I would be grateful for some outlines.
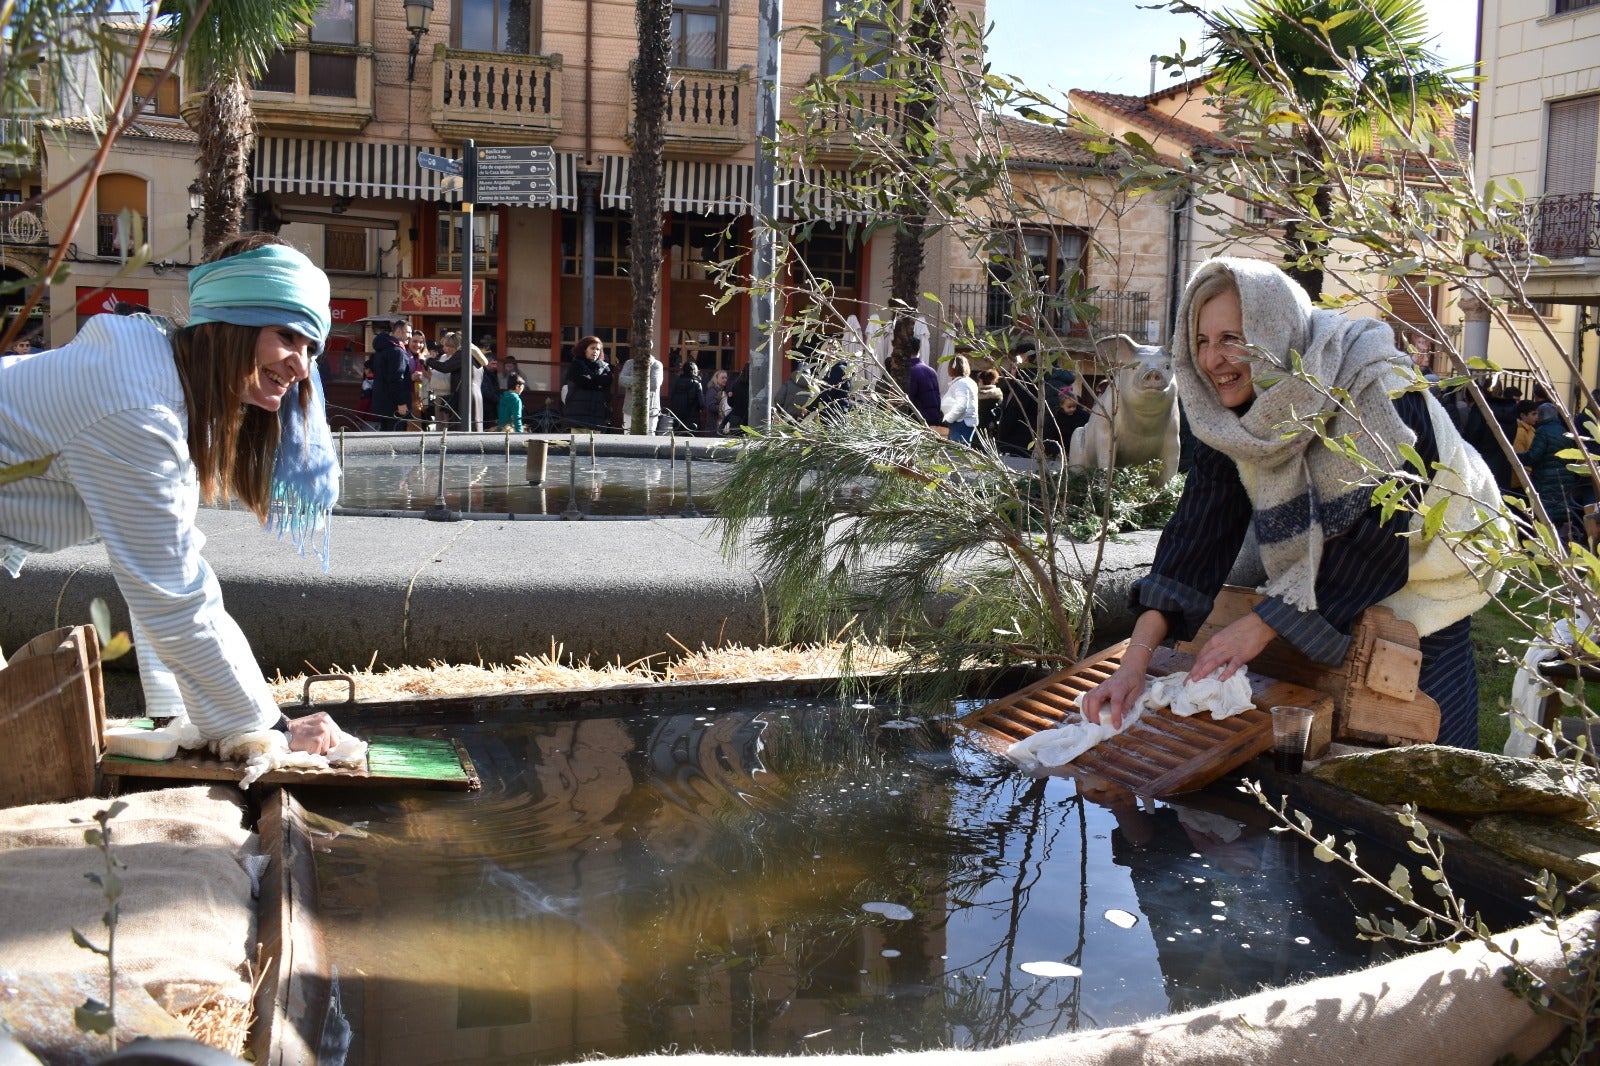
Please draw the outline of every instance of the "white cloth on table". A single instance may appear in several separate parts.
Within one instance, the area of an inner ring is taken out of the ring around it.
[[[345,733],[334,725],[335,743],[325,755],[289,750],[287,733],[272,728],[233,735],[216,741],[214,747],[220,759],[244,762],[247,769],[239,784],[241,789],[246,789],[263,775],[275,769],[295,769],[324,770],[332,766],[360,767],[365,765],[368,747],[366,742]]]

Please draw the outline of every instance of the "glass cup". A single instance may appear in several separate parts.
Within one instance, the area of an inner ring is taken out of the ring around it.
[[[1304,758],[1315,713],[1309,708],[1294,706],[1275,706],[1271,708],[1274,761],[1275,769],[1281,773],[1298,774],[1302,771]]]

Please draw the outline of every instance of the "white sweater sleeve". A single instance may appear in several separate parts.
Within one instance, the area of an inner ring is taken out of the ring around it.
[[[141,661],[153,656],[170,674],[170,680],[156,673],[147,692],[153,709],[171,705],[173,683],[191,720],[208,740],[262,728],[277,718],[278,711],[242,631],[224,609],[218,581],[201,554],[204,537],[195,524],[199,490],[180,421],[169,413],[146,410],[116,412],[75,433],[60,455],[107,550],[113,574],[147,647],[141,649]]]

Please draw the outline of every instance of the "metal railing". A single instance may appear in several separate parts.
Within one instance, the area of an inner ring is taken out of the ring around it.
[[[1531,253],[1554,259],[1563,259],[1600,256],[1600,194],[1580,194],[1547,196],[1527,201],[1523,206],[1522,217],[1519,224],[1520,238],[1503,243],[1503,248],[1508,254],[1521,258]]]
[[[1155,343],[1150,293],[1143,291],[1097,291],[1088,302],[1094,313],[1086,315],[1058,290],[1042,292],[1032,307],[1018,307],[1011,292],[999,285],[972,285],[952,284],[946,311],[959,322],[969,320],[976,326],[990,332],[1008,331],[1035,332],[1044,327],[1060,334],[1097,337],[1124,334],[1141,343]]]
[[[550,140],[562,127],[562,100],[561,89],[563,62],[561,55],[525,55],[455,50],[440,44],[434,49],[432,123],[438,131],[462,136],[495,135],[513,131],[548,135],[539,139]]]

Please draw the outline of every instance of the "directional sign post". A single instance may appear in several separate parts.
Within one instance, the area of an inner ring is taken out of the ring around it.
[[[476,198],[478,203],[520,206],[538,206],[550,203],[554,195],[554,150],[548,146],[479,147],[474,154],[476,174]]]
[[[460,161],[424,151],[419,151],[417,157],[418,166],[447,175],[462,175],[462,166]]]

